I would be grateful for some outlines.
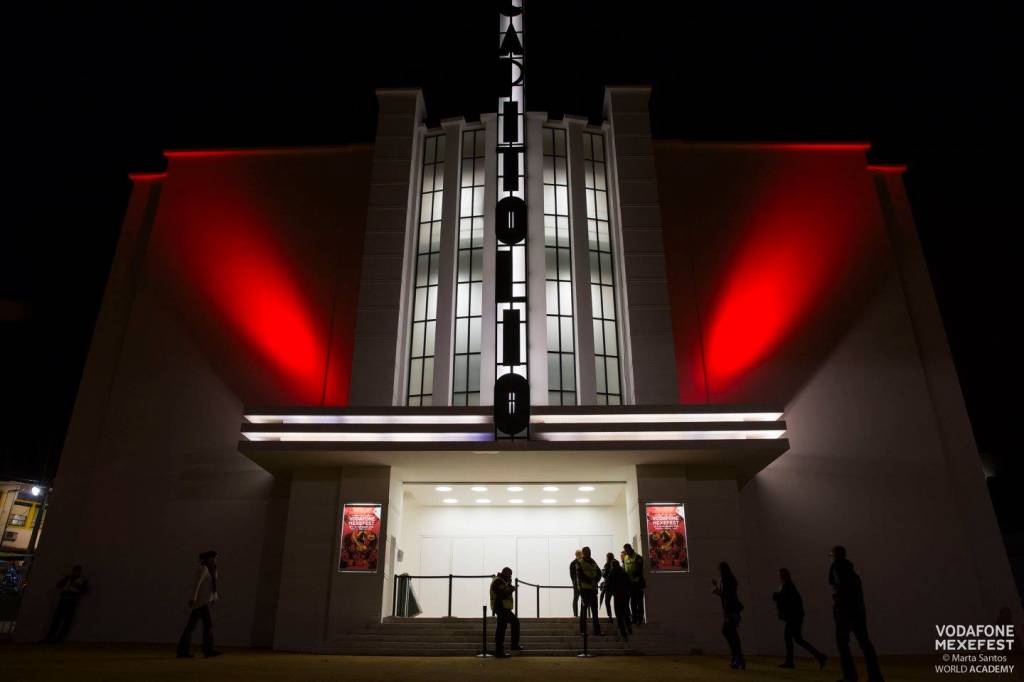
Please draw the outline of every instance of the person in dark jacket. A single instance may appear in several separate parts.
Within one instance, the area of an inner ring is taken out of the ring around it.
[[[633,633],[629,604],[630,586],[629,578],[619,562],[612,557],[605,578],[606,592],[614,603],[616,620],[619,631],[624,641],[628,641],[628,636]]]
[[[819,669],[824,669],[828,657],[819,651],[803,638],[802,629],[805,613],[801,596],[792,580],[790,572],[787,568],[780,568],[779,575],[781,586],[778,592],[773,593],[772,597],[776,604],[779,619],[785,623],[784,636],[786,652],[785,662],[778,666],[782,668],[794,668],[794,642],[806,650],[815,658],[819,665]]]
[[[54,613],[49,630],[43,641],[49,643],[57,643],[63,641],[69,632],[81,598],[85,594],[90,590],[81,565],[75,565],[72,569],[71,573],[65,576],[58,582],[56,587],[59,592],[58,604]]]
[[[579,613],[578,610],[580,595],[578,584],[578,574],[579,562],[582,557],[582,550],[576,550],[574,559],[569,566],[569,571],[571,583],[573,590],[573,609],[574,617],[578,617]]]
[[[511,649],[518,651],[525,650],[520,644],[520,621],[514,612],[515,604],[515,593],[517,589],[512,580],[512,568],[506,567],[493,578],[489,591],[489,598],[491,607],[497,618],[497,623],[495,631],[495,658],[507,658],[511,656],[504,651],[504,640],[507,627],[511,624]]]
[[[742,653],[741,642],[738,632],[738,627],[741,620],[740,613],[744,608],[738,597],[738,582],[727,562],[720,562],[719,567],[721,583],[716,580],[712,580],[714,594],[720,597],[722,605],[724,618],[722,633],[728,643],[731,654],[731,660],[730,667],[734,669],[745,669],[745,660]]]
[[[837,646],[840,656],[843,679],[847,682],[855,682],[857,678],[857,671],[853,661],[849,641],[851,634],[856,638],[863,654],[870,682],[882,682],[883,676],[879,666],[875,650],[869,638],[866,625],[866,608],[860,579],[847,557],[846,548],[837,545],[830,551],[834,562],[830,565],[828,580],[833,592],[833,613],[835,622]]]
[[[592,616],[593,634],[598,637],[602,634],[599,621],[598,594],[598,588],[601,578],[601,569],[591,557],[591,551],[589,547],[583,547],[581,558],[578,565],[577,580],[583,608],[580,612],[579,619],[581,633],[585,632],[588,614]]]
[[[644,575],[644,564],[643,557],[635,551],[631,544],[626,543],[623,547],[622,557],[623,567],[630,580],[630,609],[633,624],[643,625],[645,621],[644,592],[646,585]]]
[[[600,586],[600,602],[605,605],[607,616],[610,623],[614,622],[612,615],[612,605],[613,597],[612,593],[609,589],[608,582],[608,576],[613,562],[617,563],[612,552],[606,553],[606,561],[602,569],[602,575],[603,581]]]

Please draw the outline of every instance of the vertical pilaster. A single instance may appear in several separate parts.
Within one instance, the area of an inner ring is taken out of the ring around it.
[[[619,308],[624,342],[623,359],[624,401],[639,404],[670,404],[679,401],[676,380],[674,345],[662,233],[662,222],[649,119],[650,86],[637,87],[610,87],[606,89],[605,116],[609,123],[607,142],[608,169],[610,180],[613,226],[611,233],[620,257],[617,269]]]
[[[452,375],[455,296],[455,277],[460,190],[461,142],[464,121],[461,117],[441,121],[445,132],[445,164],[437,302],[437,310],[432,401],[433,406],[451,406],[451,379]]]
[[[589,248],[582,134],[588,119],[566,115],[570,206],[570,228],[572,244],[572,273],[574,297],[574,318],[576,329],[577,394],[579,405],[596,405],[593,315],[590,281]]]
[[[495,290],[495,262],[496,258],[495,207],[496,203],[492,196],[497,190],[497,117],[494,113],[481,115],[481,121],[485,127],[486,160],[485,167],[485,220],[483,246],[483,276],[482,291],[480,405],[492,405],[495,376],[495,345],[496,323]]]
[[[528,300],[529,366],[529,378],[531,389],[531,404],[536,405],[548,405],[548,391],[546,323],[545,258],[543,175],[543,126],[546,114],[531,112],[526,117],[527,167],[533,171],[527,174],[526,185],[528,220],[527,254]]]
[[[399,319],[407,296],[410,264],[405,259],[410,237],[410,220],[414,217],[417,195],[411,181],[418,177],[417,130],[426,113],[420,89],[377,90],[379,113],[371,175],[353,354],[350,402],[354,406],[400,404],[404,403],[405,331]],[[391,377],[380,369],[388,367],[397,368]]]

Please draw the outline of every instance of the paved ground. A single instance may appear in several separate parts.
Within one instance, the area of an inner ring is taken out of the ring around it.
[[[56,647],[0,643],[0,678],[5,682],[72,680],[76,682],[156,682],[176,680],[311,682],[315,681],[396,682],[411,680],[454,682],[485,680],[544,682],[627,680],[634,682],[678,681],[709,682],[724,680],[821,682],[837,680],[837,664],[831,660],[826,670],[819,673],[810,659],[800,660],[796,671],[777,669],[778,658],[749,658],[746,672],[729,671],[725,658],[710,656],[663,657],[607,657],[582,660],[573,658],[519,657],[507,660],[479,660],[471,658],[354,657],[290,654],[248,649],[226,650],[223,656],[212,659],[175,660],[169,648],[150,645],[67,645]],[[882,660],[888,682],[909,680],[984,679],[993,682],[1023,678],[1019,675],[936,675],[933,666],[939,662],[936,657],[889,657]]]

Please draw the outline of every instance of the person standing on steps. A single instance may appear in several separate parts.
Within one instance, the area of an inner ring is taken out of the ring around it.
[[[517,588],[512,583],[512,569],[506,566],[492,581],[489,592],[491,607],[497,618],[497,623],[495,633],[495,658],[508,658],[512,655],[506,653],[504,649],[504,640],[507,627],[511,623],[511,649],[520,651],[525,649],[520,644],[520,622],[514,611],[514,595]]]
[[[866,610],[861,581],[847,557],[846,548],[838,545],[833,547],[830,554],[833,558],[828,577],[829,583],[833,590],[833,612],[836,630],[836,639],[844,682],[855,682],[858,678],[849,643],[851,633],[856,638],[863,654],[870,682],[883,682],[883,676],[879,666],[876,653],[867,631],[866,620]]]
[[[623,547],[623,567],[630,581],[630,607],[633,624],[641,625],[645,622],[644,593],[646,585],[644,575],[644,566],[643,557],[638,554],[631,545],[627,543]]]
[[[817,661],[821,670],[825,668],[827,656],[819,651],[803,638],[802,629],[805,613],[802,598],[792,580],[790,572],[787,568],[780,568],[779,575],[781,586],[778,592],[773,593],[772,597],[776,604],[779,619],[785,623],[784,630],[784,639],[786,651],[785,661],[778,667],[791,669],[795,668],[794,655],[794,642],[810,653]]]
[[[219,656],[221,652],[215,649],[212,630],[211,606],[218,598],[218,585],[217,552],[211,550],[198,555],[200,566],[195,576],[188,604],[190,612],[186,626],[177,646],[177,657],[182,658],[192,658],[191,649],[191,639],[197,623],[201,621],[203,626],[202,649],[204,656],[209,657]]]
[[[602,603],[605,607],[609,623],[615,623],[612,614],[612,593],[609,588],[608,579],[609,572],[613,563],[618,563],[615,559],[613,553],[609,552],[606,555],[606,561],[602,569],[602,575],[603,581],[600,586],[599,607]]]
[[[630,591],[630,584],[629,577],[618,561],[612,558],[606,577],[606,593],[610,595],[614,602],[616,621],[622,640],[628,642],[629,635],[633,634],[632,625],[628,603]]]
[[[719,565],[721,583],[713,579],[713,594],[719,596],[722,604],[724,618],[722,633],[728,643],[731,654],[731,660],[730,667],[734,669],[746,669],[738,629],[741,620],[740,613],[744,608],[738,597],[738,582],[727,563],[723,561]]]
[[[593,633],[596,637],[602,635],[599,621],[598,588],[601,578],[601,569],[591,557],[591,548],[583,547],[577,575],[582,604],[579,619],[581,633],[585,633],[588,614],[592,615]]]
[[[578,584],[578,575],[579,561],[582,557],[582,551],[578,549],[575,552],[575,557],[569,566],[569,571],[571,583],[573,590],[573,610],[574,618],[578,617],[579,613],[578,609],[579,605],[580,595]]]

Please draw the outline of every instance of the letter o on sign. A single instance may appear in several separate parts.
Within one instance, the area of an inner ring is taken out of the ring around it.
[[[527,214],[525,202],[520,198],[512,196],[508,196],[499,201],[496,208],[496,236],[504,244],[511,246],[523,241],[527,234]]]
[[[502,433],[512,435],[525,431],[529,423],[530,411],[530,391],[528,381],[522,376],[514,373],[500,376],[495,382],[494,389],[494,421],[496,429]]]

